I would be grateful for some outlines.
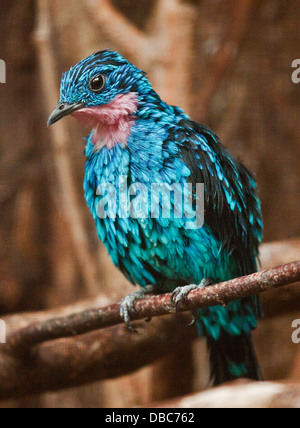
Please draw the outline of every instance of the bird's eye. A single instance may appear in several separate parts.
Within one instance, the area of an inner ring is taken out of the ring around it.
[[[106,84],[106,76],[102,74],[101,74],[92,78],[90,82],[89,81],[89,86],[90,90],[96,93],[97,93],[101,92],[104,88]]]

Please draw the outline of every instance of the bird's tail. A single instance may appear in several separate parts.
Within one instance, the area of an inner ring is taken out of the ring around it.
[[[251,334],[244,333],[239,336],[232,336],[223,331],[217,341],[211,338],[208,339],[208,343],[210,351],[211,371],[211,376],[215,385],[217,385],[240,378],[246,378],[254,380],[262,380],[262,375],[259,367],[258,362],[252,343]]]

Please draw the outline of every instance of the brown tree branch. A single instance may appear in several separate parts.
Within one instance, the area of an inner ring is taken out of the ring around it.
[[[222,304],[227,304],[235,300],[270,290],[300,281],[300,260],[289,264],[226,282],[201,290],[191,292],[185,302],[181,302],[178,307],[178,312],[190,311],[201,308],[205,308]],[[7,349],[20,355],[26,353],[34,346],[47,341],[73,336],[116,325],[122,323],[119,305],[112,305],[102,309],[93,309],[63,318],[53,319],[43,323],[36,323],[12,334],[8,339]],[[132,321],[174,313],[174,306],[171,302],[171,294],[164,294],[135,302],[135,313],[131,314]]]
[[[149,74],[155,90],[159,93],[161,97],[169,103],[178,105],[190,112],[191,81],[189,72],[193,53],[193,39],[197,15],[195,5],[179,0],[158,0],[155,5],[153,15],[149,20],[149,31],[142,31],[138,29],[113,6],[110,0],[85,0],[95,22],[99,25],[110,40],[126,55],[140,67],[145,69]]]
[[[149,35],[149,49],[147,53],[147,58],[150,76],[156,90],[162,98],[172,105],[178,105],[189,113],[191,113],[191,94],[192,88],[190,71],[194,56],[194,38],[197,19],[197,10],[195,5],[185,3],[181,0],[158,0],[155,7],[152,22],[153,22],[151,31]]]
[[[149,408],[173,408],[180,409],[203,408],[293,408],[298,408],[300,397],[300,386],[286,382],[279,383],[271,382],[252,382],[240,380],[205,392],[167,401],[146,406]]]
[[[300,260],[300,238],[289,239],[291,240],[266,243],[261,246],[261,261],[262,269],[269,269],[275,266],[288,263],[292,260]],[[297,287],[289,286],[284,288],[275,290],[268,293],[264,299],[264,304],[266,315],[270,317],[298,310],[300,298],[300,291]],[[43,312],[44,316],[43,321],[58,317],[69,315],[80,312],[87,309],[103,307],[109,305],[113,299],[117,300],[118,296],[103,297],[102,295],[95,298],[61,309],[45,311]],[[9,305],[8,300],[5,295],[5,287],[1,289],[1,304],[5,306],[9,306],[11,313],[16,312],[13,305]],[[32,324],[35,320],[34,318],[31,321]],[[25,327],[28,323],[21,326]],[[3,278],[4,272],[0,278]],[[26,317],[26,322],[29,320]],[[116,285],[116,289],[119,287]]]
[[[116,377],[131,373],[141,367],[190,344],[191,340],[196,337],[196,329],[187,327],[190,316],[186,314],[156,318],[149,324],[143,322],[134,325],[139,333],[135,335],[129,334],[124,325],[109,328],[80,336],[51,341],[36,346],[31,353],[25,353],[28,348],[41,342],[66,335],[76,335],[80,332],[87,332],[92,328],[100,328],[113,322],[117,322],[119,306],[115,305],[103,310],[81,311],[86,308],[106,304],[106,300],[99,299],[93,303],[87,302],[79,304],[74,307],[64,308],[51,313],[17,315],[6,318],[8,345],[0,345],[0,399],[5,399],[65,388],[99,380]],[[191,293],[186,306],[218,304],[220,298],[225,301],[278,287],[300,279],[300,261],[291,264],[215,286],[201,292]],[[143,317],[150,314],[156,307],[156,312],[166,313],[166,305],[172,309],[169,295],[164,295],[137,302],[136,307],[139,317],[143,311]],[[65,316],[65,318],[53,320],[53,316]],[[68,316],[73,312],[78,312],[78,315]],[[179,310],[186,309],[184,303]]]
[[[112,4],[111,0],[86,0],[87,7],[97,24],[99,24],[107,36],[122,50],[132,57],[141,55],[145,49],[147,41],[147,38],[144,33],[137,28],[116,9]]]
[[[21,358],[9,352],[6,345],[0,345],[0,401],[35,394],[78,386],[85,384],[127,375],[141,368],[170,353],[176,352],[181,346],[187,346],[196,335],[195,329],[186,327],[190,317],[182,314],[175,316],[156,318],[150,323],[141,322],[134,325],[139,334],[130,334],[123,325],[113,327],[81,336],[46,343],[36,347],[32,355]],[[36,313],[6,319],[8,334],[11,329],[15,329],[17,324],[29,322],[34,316],[38,321],[39,317]]]
[[[80,268],[85,285],[91,296],[95,296],[98,288],[98,282],[99,274],[97,268],[97,263],[93,255],[90,250],[84,223],[82,211],[82,205],[79,201],[72,169],[72,162],[70,158],[69,138],[66,126],[62,121],[49,131],[53,150],[54,162],[56,168],[59,187],[60,207],[61,205],[66,222],[69,227],[74,245],[74,250],[77,262]],[[37,48],[42,85],[45,91],[45,107],[49,113],[53,110],[59,98],[56,71],[55,55],[51,41],[51,26],[47,0],[38,0],[38,21],[36,30],[34,36],[35,43]]]
[[[230,21],[227,32],[219,49],[215,56],[211,62],[207,75],[199,95],[199,102],[197,108],[197,114],[198,120],[204,122],[207,120],[212,100],[217,91],[220,87],[221,82],[235,59],[239,55],[240,46],[244,38],[249,27],[250,17],[257,3],[256,0],[240,0],[232,2],[232,9]]]

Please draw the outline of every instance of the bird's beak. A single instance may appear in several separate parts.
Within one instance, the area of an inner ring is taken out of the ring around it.
[[[58,103],[55,109],[50,116],[47,123],[48,127],[49,127],[64,117],[69,115],[80,109],[84,108],[86,105],[85,103],[73,103],[71,104],[63,102],[62,103]]]

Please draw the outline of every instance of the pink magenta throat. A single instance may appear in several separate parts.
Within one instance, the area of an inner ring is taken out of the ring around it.
[[[95,146],[95,150],[99,150],[106,145],[109,150],[117,144],[121,144],[126,145],[129,137],[131,127],[136,121],[134,114],[137,110],[138,104],[138,98],[136,93],[129,93],[127,94],[119,95],[109,104],[93,107],[84,108],[73,113],[72,116],[85,125],[85,126],[93,128],[93,134],[92,141]]]

